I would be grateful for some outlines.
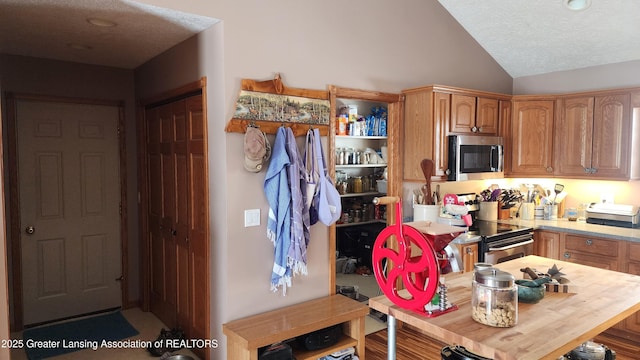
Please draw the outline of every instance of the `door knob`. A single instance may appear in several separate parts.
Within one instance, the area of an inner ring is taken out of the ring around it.
[[[35,233],[35,227],[31,226],[27,226],[25,229],[25,233],[29,235],[31,235]]]

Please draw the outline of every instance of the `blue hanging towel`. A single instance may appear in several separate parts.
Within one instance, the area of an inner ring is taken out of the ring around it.
[[[265,177],[264,190],[269,206],[267,229],[267,236],[274,245],[274,261],[271,278],[271,290],[275,292],[281,287],[284,295],[286,293],[286,288],[291,286],[292,269],[287,266],[289,249],[291,245],[291,193],[288,181],[288,169],[290,161],[286,148],[286,131],[285,127],[280,127],[277,132],[270,163]]]

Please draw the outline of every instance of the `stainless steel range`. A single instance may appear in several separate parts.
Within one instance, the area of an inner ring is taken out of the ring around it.
[[[470,214],[472,215],[473,223],[469,228],[467,236],[479,236],[478,248],[478,261],[488,263],[494,264],[525,256],[534,254],[534,249],[533,228],[516,225],[500,223],[493,221],[489,221],[477,220],[476,214],[479,209],[478,202],[479,204],[478,195],[474,193],[469,193],[465,194],[458,194],[458,200],[464,202]]]
[[[471,234],[477,231],[476,234],[481,236],[481,240],[478,244],[478,260],[485,263],[496,264],[513,259],[522,257],[534,254],[534,247],[533,230],[532,228],[479,220],[475,222],[477,226],[477,230],[470,230]]]

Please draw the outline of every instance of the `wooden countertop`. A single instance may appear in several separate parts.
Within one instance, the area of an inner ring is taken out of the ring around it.
[[[451,344],[461,345],[478,354],[495,359],[513,359],[524,360],[555,359],[634,313],[640,309],[640,276],[633,275],[535,256],[529,256],[495,265],[498,269],[509,272],[517,278],[523,278],[519,269],[527,266],[544,271],[556,264],[577,289],[574,294],[549,293],[537,304],[518,303],[518,323],[512,328],[497,328],[484,325],[473,320],[471,316],[471,293],[472,273],[449,274],[445,276],[449,300],[460,308],[456,311],[434,318],[427,318],[415,312],[397,307],[385,295],[369,299],[370,307],[420,329],[430,336]]]

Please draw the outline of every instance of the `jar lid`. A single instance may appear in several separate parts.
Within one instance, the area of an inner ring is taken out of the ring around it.
[[[475,273],[475,280],[479,283],[490,287],[499,288],[507,288],[512,287],[515,281],[515,278],[512,274],[493,268],[489,269],[481,270]]]
[[[493,264],[480,262],[478,262],[474,264],[474,269],[475,271],[479,271],[489,269],[493,267]]]

